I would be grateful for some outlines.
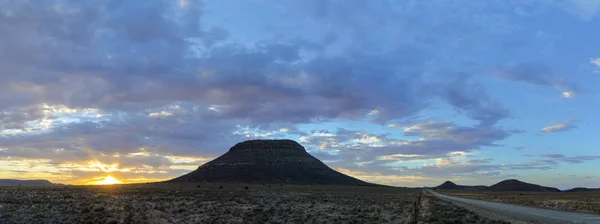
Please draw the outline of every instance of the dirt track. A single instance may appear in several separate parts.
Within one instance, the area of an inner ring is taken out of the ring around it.
[[[501,203],[483,201],[456,197],[440,194],[430,190],[427,190],[437,197],[442,199],[454,202],[458,202],[459,205],[463,204],[499,214],[529,223],[571,223],[600,224],[600,216],[588,214],[567,212],[535,208]]]

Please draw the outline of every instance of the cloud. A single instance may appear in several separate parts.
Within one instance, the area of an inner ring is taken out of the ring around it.
[[[448,151],[463,151],[473,149],[478,149],[484,146],[497,146],[494,142],[504,139],[517,131],[511,130],[505,130],[496,128],[484,127],[462,127],[450,122],[430,121],[430,122],[419,124],[404,128],[404,135],[409,136],[416,136],[421,138],[423,140],[417,140],[398,143],[401,145],[412,145],[425,147],[446,147]]]
[[[0,130],[5,129],[3,130],[12,129],[26,129],[27,123],[33,121],[44,118],[45,114],[43,108],[38,106],[31,106],[33,107],[19,108],[9,110],[5,110],[0,112]]]
[[[500,11],[512,11],[522,3],[499,4],[492,2],[465,5],[459,2],[432,4],[422,2],[296,1],[249,3],[243,7],[218,1],[185,0],[77,1],[58,0],[42,2],[25,0],[21,1],[0,1],[0,119],[0,156],[16,158],[35,165],[37,160],[56,166],[93,160],[147,173],[154,179],[181,174],[195,166],[171,161],[172,156],[211,158],[220,155],[235,143],[250,138],[297,138],[319,157],[348,169],[362,164],[367,176],[379,172],[396,172],[388,164],[441,159],[454,152],[471,152],[498,145],[501,141],[519,132],[496,126],[512,115],[511,111],[488,91],[479,72],[489,70],[496,60],[483,60],[480,55],[501,55],[509,39],[521,41],[518,48],[537,53],[537,41],[516,28],[511,14],[499,14]],[[529,65],[512,58],[517,64],[500,68],[505,79],[558,88],[568,98],[578,92],[574,85],[552,73],[552,69],[542,64]],[[448,121],[432,121],[419,113],[437,109],[438,100],[478,124],[467,126]],[[345,127],[346,122],[366,122],[379,128],[390,125],[405,129],[377,131]],[[494,174],[486,160],[470,158],[465,166],[481,166],[481,171]],[[78,178],[92,178],[100,173],[80,172],[76,166],[68,174]],[[522,7],[532,16],[541,13],[528,7]],[[129,156],[143,150],[149,156]],[[133,178],[134,174],[123,172],[121,176]],[[314,130],[299,129],[310,125]],[[553,44],[551,38],[543,44]]]
[[[560,132],[567,131],[578,127],[574,124],[570,122],[568,123],[566,123],[558,124],[542,128],[542,131],[548,133]]]
[[[575,92],[571,91],[566,91],[568,92],[563,92],[563,97],[566,98],[570,98],[575,96],[576,95]]]
[[[576,164],[582,163],[586,161],[600,160],[600,156],[567,156],[563,154],[541,154],[537,155],[527,155],[525,156],[535,157],[539,157],[552,159],[553,161],[557,161],[569,163]]]
[[[564,97],[567,98],[574,97],[579,89],[575,85],[556,75],[555,75],[550,67],[544,64],[538,63],[521,63],[519,64],[510,64],[502,66],[497,70],[496,76],[506,80],[518,82],[522,82],[534,85],[555,88],[561,91]]]
[[[489,97],[483,87],[476,81],[472,75],[463,73],[459,73],[452,76],[448,81],[448,87],[444,88],[441,88],[440,96],[459,111],[464,111],[470,117],[475,120],[479,121],[481,126],[492,126],[500,120],[510,117],[511,113],[509,109],[505,107],[499,102]]]
[[[479,150],[485,147],[499,146],[495,143],[504,139],[515,133],[514,131],[488,127],[462,127],[451,122],[439,121],[430,121],[403,128],[403,137],[393,137],[386,134],[377,135],[345,129],[338,129],[325,135],[320,132],[315,132],[300,137],[300,143],[313,153],[317,152],[318,156],[325,154],[324,159],[334,161],[331,165],[347,168],[359,168],[368,171],[375,171],[385,173],[397,172],[388,164],[401,164],[405,162],[424,162],[450,156],[463,156],[473,151]],[[471,159],[466,162],[472,164],[476,163],[483,164],[490,160],[481,159]],[[377,141],[363,141],[366,139],[377,139]]]
[[[482,158],[478,159],[474,159],[468,160],[463,161],[468,164],[475,164],[473,165],[481,164],[485,164],[489,163],[494,159],[490,158]]]
[[[598,67],[596,69],[595,72],[600,72],[600,58],[592,58],[591,60],[590,58],[590,63]]]
[[[531,147],[526,147],[520,146],[522,147],[514,147],[514,149],[519,150],[535,150],[535,148]]]
[[[569,9],[572,13],[577,15],[582,19],[586,21],[588,21],[592,20],[600,9],[600,2],[592,0],[570,0],[568,1],[567,1],[571,7]]]
[[[0,23],[3,32],[12,34],[3,38],[3,48],[17,51],[30,60],[16,60],[19,55],[5,56],[15,63],[7,63],[2,74],[16,74],[9,77],[2,77],[9,86],[4,86],[2,96],[15,95],[21,99],[0,98],[0,105],[34,105],[42,103],[59,104],[75,108],[92,107],[103,110],[124,110],[133,112],[163,105],[171,101],[199,102],[218,106],[220,119],[238,118],[250,119],[256,124],[281,121],[308,122],[316,118],[332,118],[357,119],[377,109],[375,120],[380,123],[412,115],[429,106],[426,101],[437,94],[429,91],[421,76],[426,68],[425,63],[433,57],[432,52],[409,43],[385,47],[390,51],[366,51],[371,40],[365,36],[352,40],[359,48],[342,48],[340,53],[334,54],[322,52],[336,43],[322,43],[297,37],[243,44],[228,42],[228,34],[224,28],[203,26],[199,22],[203,17],[204,4],[199,1],[185,1],[185,8],[171,1],[130,1],[118,4],[61,2],[61,8],[45,7],[24,2],[18,13],[1,14],[13,23]],[[506,109],[498,110],[498,103],[492,103],[482,90],[467,99],[462,99],[472,93],[462,93],[460,82],[441,84],[440,89],[451,88],[453,96],[446,97],[452,104],[482,122],[492,123],[505,117]],[[335,17],[335,21],[343,23],[355,29],[367,29],[360,20],[348,21]],[[31,20],[44,27],[43,32],[36,32],[36,27],[26,22]],[[135,7],[143,8],[143,15],[127,13]],[[43,40],[55,40],[53,46],[37,42]],[[329,15],[348,11],[331,8]],[[382,5],[368,10],[388,10]],[[348,10],[364,10],[358,4]],[[379,13],[369,12],[376,21]],[[37,54],[22,49],[38,49]],[[69,29],[54,24],[45,24],[50,22],[62,24]],[[37,15],[28,19],[21,15]],[[455,95],[463,98],[454,100]],[[30,34],[28,38],[18,38]]]
[[[370,182],[383,184],[391,186],[415,186],[419,184],[433,183],[438,180],[431,178],[413,175],[384,175],[380,173],[374,172],[367,172],[360,170],[353,170],[341,168],[338,168],[337,171],[354,177],[363,180]]]

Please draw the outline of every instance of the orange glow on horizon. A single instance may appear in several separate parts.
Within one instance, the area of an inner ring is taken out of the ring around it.
[[[122,184],[124,183],[115,178],[109,175],[110,176],[106,176],[103,180],[94,182],[92,182],[92,184],[97,185],[111,185],[118,184]]]

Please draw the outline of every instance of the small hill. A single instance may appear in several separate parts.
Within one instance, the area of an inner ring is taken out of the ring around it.
[[[487,188],[487,186],[470,186],[458,185],[450,181],[447,181],[442,184],[434,188],[437,190],[437,189],[446,190],[479,190]]]
[[[308,153],[303,146],[292,140],[252,140],[235,144],[228,152],[217,158],[200,166],[197,170],[187,174],[168,181],[166,183],[208,183],[212,182],[221,183],[253,183],[257,184],[270,183],[311,184],[325,184],[348,185],[377,186],[340,173],[330,168],[319,160]]]
[[[589,188],[577,187],[579,188],[575,188],[568,190],[564,191],[566,192],[600,192],[600,188]]]
[[[560,192],[560,190],[556,188],[542,186],[528,183],[513,179],[509,179],[511,180],[505,180],[498,183],[487,188],[488,190],[501,191],[528,191],[549,192]]]
[[[52,183],[47,180],[27,180],[7,179],[0,179],[0,186],[17,186],[21,185],[26,186],[37,186],[48,185],[52,185]]]
[[[458,185],[450,181],[447,181],[442,184],[436,187],[435,188],[435,189],[452,190],[459,189],[463,189]]]

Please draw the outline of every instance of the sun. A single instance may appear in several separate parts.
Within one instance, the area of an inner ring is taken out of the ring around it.
[[[111,176],[107,176],[103,179],[105,180],[98,181],[94,184],[99,185],[109,185],[118,184],[122,184],[122,182]]]

